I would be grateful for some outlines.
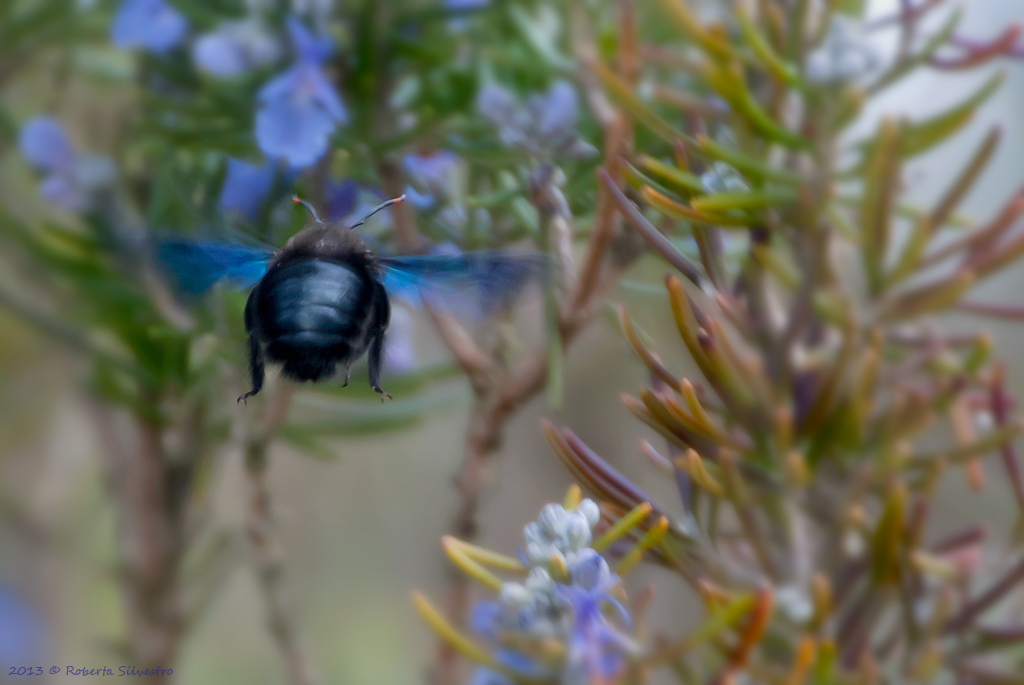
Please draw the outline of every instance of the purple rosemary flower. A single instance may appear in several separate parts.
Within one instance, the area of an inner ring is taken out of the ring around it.
[[[218,200],[218,209],[226,214],[236,213],[251,221],[256,219],[273,184],[277,171],[277,165],[270,160],[259,166],[229,157],[224,179]]]
[[[586,685],[598,678],[610,680],[621,674],[626,655],[637,652],[634,643],[623,631],[630,629],[629,616],[621,604],[609,593],[621,580],[611,572],[605,559],[589,545],[593,527],[600,517],[597,505],[592,500],[583,500],[575,510],[567,510],[557,504],[545,505],[536,522],[524,527],[526,550],[521,557],[531,569],[523,584],[512,582],[503,584],[497,601],[480,602],[475,606],[471,619],[471,628],[496,647],[494,657],[505,667],[533,678],[550,680],[558,675],[559,682]],[[530,646],[553,640],[560,642],[565,646],[565,658],[558,663],[532,660]],[[556,582],[546,570],[554,557],[567,571],[566,582]],[[517,649],[506,648],[508,637]],[[491,676],[479,674],[480,679]]]
[[[467,685],[514,685],[513,681],[505,675],[487,668],[479,667],[473,671]]]
[[[407,185],[403,191],[406,196],[407,201],[416,209],[420,211],[428,211],[434,207],[437,202],[432,194],[418,192],[413,186]]]
[[[610,575],[606,581],[590,590],[574,585],[561,585],[557,587],[558,596],[572,609],[572,627],[567,646],[568,650],[562,676],[561,683],[586,685],[598,678],[605,680],[615,680],[621,673],[625,655],[638,651],[633,641],[611,623],[603,612],[605,607],[613,607],[619,620],[627,630],[630,625],[629,617],[624,607],[606,591],[619,581],[618,576]]]
[[[258,96],[259,108],[256,116],[255,135],[260,148],[268,157],[285,159],[291,167],[303,168],[316,162],[329,148],[329,136],[341,125],[347,121],[347,115],[338,94],[323,72],[321,66],[332,50],[329,39],[315,37],[295,17],[289,17],[287,27],[296,58],[294,65],[264,85]]]
[[[25,160],[43,176],[39,189],[40,196],[48,203],[66,210],[78,213],[86,211],[92,207],[97,193],[110,188],[116,176],[116,168],[110,160],[99,156],[79,154],[74,148],[60,124],[51,117],[35,117],[24,125],[19,134],[19,148]]]
[[[188,23],[184,16],[164,0],[123,0],[116,12],[110,27],[110,38],[114,45],[125,50],[140,48],[156,54],[164,54],[179,45],[184,39],[188,30]]]
[[[411,183],[405,190],[408,201],[418,210],[427,211],[432,209],[449,196],[455,183],[459,157],[451,151],[441,150],[430,153],[419,155],[408,154],[402,160],[407,175]]]
[[[77,153],[67,137],[62,127],[54,118],[41,116],[28,121],[21,129],[19,139],[19,148],[24,159],[37,170],[46,173],[54,173],[70,169],[77,158]]]
[[[215,31],[201,35],[196,40],[192,49],[193,60],[198,68],[218,77],[237,77],[251,70],[275,62],[281,55],[281,47],[277,38],[258,17],[250,17],[244,20],[221,22]]]
[[[420,155],[405,155],[403,162],[406,171],[414,187],[420,191],[433,195],[448,195],[453,182],[453,176],[456,171],[460,158],[453,152],[446,150],[439,150],[431,153]]]
[[[478,95],[477,109],[496,129],[503,144],[508,148],[522,151],[540,159],[563,158],[587,158],[597,153],[596,149],[581,139],[576,129],[579,112],[576,91],[568,82],[558,81],[544,94],[532,94],[523,104],[508,90],[496,84],[485,86]]]

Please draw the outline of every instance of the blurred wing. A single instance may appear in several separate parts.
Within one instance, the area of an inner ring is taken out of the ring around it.
[[[519,254],[496,251],[478,251],[454,255],[439,255],[384,257],[379,260],[383,271],[382,281],[389,294],[417,305],[426,302],[435,307],[466,316],[480,318],[500,309],[509,307],[526,285],[542,278],[546,270],[546,257],[540,253]]]
[[[250,288],[263,276],[274,251],[267,249],[210,241],[178,239],[159,240],[156,245],[156,255],[159,263],[182,292],[191,295],[202,295],[219,281],[226,281],[239,288]]]

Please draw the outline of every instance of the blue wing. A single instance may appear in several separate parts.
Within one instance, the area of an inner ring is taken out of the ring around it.
[[[250,288],[263,276],[274,253],[269,249],[211,241],[175,238],[160,240],[156,242],[156,258],[181,291],[189,295],[200,295],[206,292],[217,282],[226,281],[239,288]]]
[[[425,302],[436,307],[475,318],[479,318],[511,305],[516,297],[529,283],[541,279],[546,272],[546,257],[539,253],[518,254],[499,251],[477,251],[453,255],[438,255],[383,257],[379,261],[382,268],[382,281],[389,294],[417,305]]]

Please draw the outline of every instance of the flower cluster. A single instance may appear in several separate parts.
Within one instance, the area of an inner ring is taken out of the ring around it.
[[[558,81],[545,93],[534,93],[523,102],[519,101],[513,93],[498,84],[492,83],[482,89],[477,100],[477,108],[481,115],[492,124],[498,134],[502,144],[511,149],[517,150],[542,160],[557,158],[587,158],[596,154],[596,149],[581,138],[576,128],[578,117],[578,102],[575,89],[568,82]]]
[[[331,55],[332,47],[329,39],[313,35],[296,18],[288,18],[287,27],[296,60],[291,67],[267,83],[259,92],[255,128],[256,139],[262,151],[269,157],[282,159],[292,166],[301,168],[313,164],[328,151],[329,137],[339,125],[347,121],[346,111],[336,90],[322,70],[323,63]]]
[[[475,631],[499,646],[503,640],[525,646],[552,638],[566,645],[567,651],[560,675],[561,683],[585,685],[597,677],[608,679],[616,677],[624,666],[624,655],[637,650],[634,644],[622,631],[630,628],[629,617],[622,604],[609,593],[620,583],[620,578],[611,572],[605,559],[590,546],[592,529],[600,519],[599,509],[592,500],[585,499],[573,510],[568,511],[559,504],[548,504],[543,508],[537,521],[524,527],[525,547],[523,555],[531,569],[524,583],[508,582],[502,585],[498,602],[481,602],[475,609],[473,623]],[[503,648],[499,662],[517,670],[525,669],[524,675],[535,674],[538,666],[521,652]],[[549,568],[566,570],[559,583],[553,578]],[[621,627],[615,625],[605,614],[604,608],[612,609]]]
[[[485,207],[474,207],[470,213],[463,203],[465,182],[464,173],[465,163],[454,153],[447,150],[438,150],[433,152],[406,155],[403,159],[403,167],[410,184],[404,189],[410,204],[419,211],[426,213],[445,239],[458,241],[471,220],[478,231],[486,232],[490,227],[491,215]]]
[[[478,556],[483,563],[494,563],[499,556],[449,538],[445,545],[453,559],[470,573],[483,579],[498,591],[498,599],[479,602],[474,608],[471,624],[474,631],[491,649],[490,662],[480,666],[473,675],[473,683],[510,683],[520,679],[551,680],[573,685],[612,681],[622,675],[629,657],[639,653],[639,645],[630,637],[631,619],[618,598],[622,596],[621,578],[610,570],[608,562],[596,548],[609,545],[609,539],[593,540],[593,533],[601,518],[599,507],[591,500],[578,498],[579,490],[573,487],[564,506],[553,502],[542,509],[537,521],[524,526],[524,545],[520,552],[521,564],[515,569],[527,575],[524,580],[499,583],[472,560]]]
[[[323,35],[316,35],[294,16],[289,16],[284,24],[294,58],[292,65],[265,84],[258,93],[254,133],[258,146],[268,159],[285,161],[291,168],[300,169],[312,165],[328,151],[330,137],[338,126],[347,123],[347,114],[337,91],[322,69],[333,49],[331,40]],[[279,61],[282,54],[281,40],[259,15],[252,14],[242,19],[223,21],[212,31],[195,37],[191,50],[192,60],[199,70],[220,78],[234,78]],[[186,19],[165,0],[124,0],[119,7],[110,28],[111,41],[121,49],[140,48],[162,56],[182,44],[188,36],[189,27]]]
[[[44,177],[39,188],[40,196],[47,202],[59,208],[78,213],[93,209],[99,194],[111,188],[118,174],[112,160],[91,154],[81,154],[74,148],[60,124],[51,117],[37,117],[24,124],[19,135],[19,148],[24,159]]]

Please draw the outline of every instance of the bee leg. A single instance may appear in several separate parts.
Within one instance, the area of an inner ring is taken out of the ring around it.
[[[348,386],[349,384],[351,372],[351,364],[347,364],[345,367],[345,378],[343,383],[341,387],[344,388]]]
[[[265,369],[262,351],[259,343],[255,336],[250,335],[250,361],[249,366],[252,385],[252,389],[238,398],[238,402],[247,403],[247,399],[257,394],[261,389],[264,381]]]
[[[384,354],[384,337],[381,333],[373,339],[370,346],[368,357],[369,377],[370,385],[381,397],[382,402],[393,397],[380,387],[380,383]]]

